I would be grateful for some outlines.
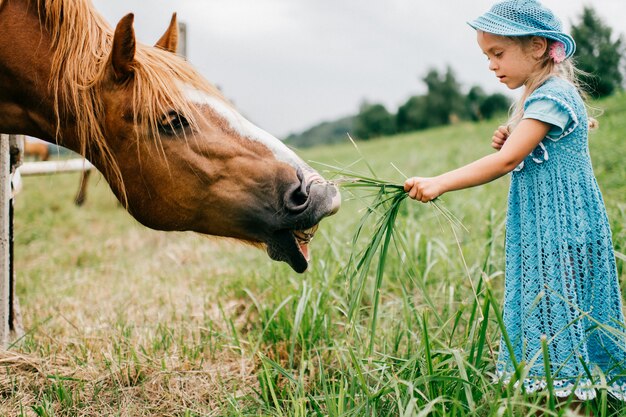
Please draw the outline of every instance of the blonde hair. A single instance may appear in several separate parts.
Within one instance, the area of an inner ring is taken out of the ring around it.
[[[576,88],[585,102],[588,98],[583,83],[580,81],[579,76],[586,73],[576,68],[572,58],[567,59],[560,63],[556,63],[550,55],[550,51],[551,47],[556,41],[546,38],[547,42],[547,47],[544,55],[539,58],[537,71],[530,76],[526,82],[524,91],[519,100],[514,103],[511,107],[507,124],[511,132],[523,118],[524,110],[524,103],[532,93],[551,77],[556,76],[561,78],[573,84]],[[528,50],[531,42],[535,36],[524,36],[514,37],[512,36],[507,38],[518,44],[524,51]],[[589,117],[589,128],[593,129],[600,127],[596,119]]]

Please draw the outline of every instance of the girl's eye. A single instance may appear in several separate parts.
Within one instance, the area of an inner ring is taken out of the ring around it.
[[[177,112],[171,109],[167,114],[163,115],[161,119],[158,124],[158,128],[161,133],[171,135],[175,134],[189,126],[189,122],[184,116]]]

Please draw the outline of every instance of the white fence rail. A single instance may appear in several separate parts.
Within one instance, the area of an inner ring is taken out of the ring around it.
[[[94,168],[92,164],[86,160],[81,158],[55,161],[25,162],[19,167],[20,174],[24,176],[29,175],[40,175],[89,170]]]

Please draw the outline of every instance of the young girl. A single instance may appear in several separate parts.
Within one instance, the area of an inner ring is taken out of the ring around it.
[[[546,370],[543,362],[542,337],[546,340],[551,365],[549,371],[558,396],[569,396],[573,390],[579,399],[595,398],[595,391],[591,386],[600,382],[600,374],[605,377],[611,394],[626,401],[626,341],[621,298],[609,225],[603,200],[592,170],[587,141],[589,125],[585,105],[576,87],[573,64],[570,59],[575,50],[575,43],[552,12],[534,0],[508,0],[496,4],[484,15],[469,23],[477,32],[478,44],[489,61],[489,69],[510,89],[524,88],[523,95],[515,107],[507,127],[499,127],[492,137],[492,147],[499,151],[460,168],[432,178],[412,177],[403,185],[411,198],[424,202],[431,201],[446,192],[483,184],[512,172],[506,227],[506,267],[504,321],[512,346],[511,353],[502,340],[497,366],[498,376],[508,382],[515,372],[513,363],[525,362],[524,379],[526,390],[532,392],[546,387]]]

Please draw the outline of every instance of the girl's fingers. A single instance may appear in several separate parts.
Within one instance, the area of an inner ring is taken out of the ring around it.
[[[412,199],[418,200],[421,198],[421,194],[417,186],[412,186],[408,192],[408,196]]]
[[[502,138],[500,139],[506,140],[506,137],[507,139],[509,135],[508,128],[505,127],[507,126],[500,126],[499,128],[494,131],[494,133],[493,137]]]
[[[498,132],[496,131],[493,136],[494,138],[498,138],[502,140],[506,140],[507,137],[509,137],[501,132]]]
[[[429,179],[425,178],[417,177],[414,177],[407,179],[404,186],[410,198],[425,203],[430,201],[436,197],[434,193],[433,185],[429,183]]]
[[[491,145],[493,149],[499,150],[501,149],[507,139],[509,134],[508,132],[508,128],[505,126],[499,126],[494,132],[492,139],[492,143]]]
[[[414,183],[414,178],[409,178],[405,181],[404,186],[404,191],[407,192],[413,187]]]

